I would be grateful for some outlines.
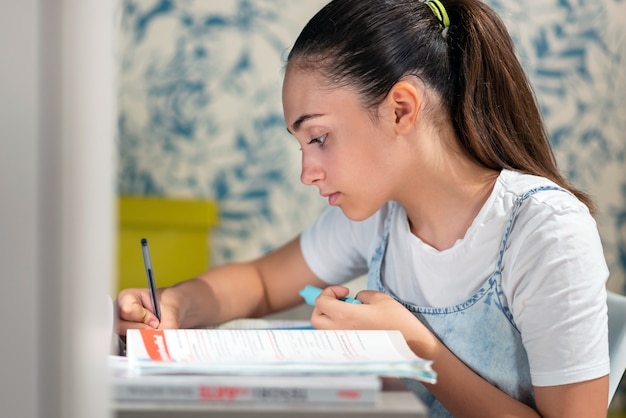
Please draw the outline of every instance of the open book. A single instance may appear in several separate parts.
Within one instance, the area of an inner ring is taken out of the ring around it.
[[[431,366],[431,361],[420,358],[412,352],[399,331],[365,330],[312,330],[280,329],[201,329],[145,330],[132,329],[127,332],[127,355],[130,369],[142,374],[159,374],[172,373],[236,375],[246,374],[253,375],[342,375],[353,374],[411,378],[432,383],[436,382],[436,375]]]

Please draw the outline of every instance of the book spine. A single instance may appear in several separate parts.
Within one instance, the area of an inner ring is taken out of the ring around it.
[[[337,403],[360,404],[367,403],[372,404],[377,401],[379,390],[372,388],[347,388],[293,387],[234,386],[191,383],[165,384],[157,384],[120,382],[113,385],[113,398],[119,401],[209,401],[232,402],[260,402],[283,403]]]

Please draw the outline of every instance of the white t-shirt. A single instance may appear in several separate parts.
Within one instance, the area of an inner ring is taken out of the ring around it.
[[[503,259],[502,286],[528,355],[533,386],[547,386],[565,384],[601,377],[609,373],[606,287],[608,271],[597,227],[586,206],[569,193],[559,190],[546,190],[534,194],[523,203],[511,233]],[[464,302],[480,288],[495,269],[500,245],[516,199],[536,186],[555,185],[544,178],[503,170],[500,175],[489,198],[462,239],[446,250],[438,251],[411,233],[404,208],[398,207],[392,220],[385,262],[385,281],[390,290],[405,301],[423,307],[446,307]],[[371,217],[359,222],[348,220],[339,208],[331,207],[301,235],[301,247],[305,260],[316,275],[329,284],[340,284],[366,273],[375,248],[382,238],[385,222],[389,209],[388,203]]]

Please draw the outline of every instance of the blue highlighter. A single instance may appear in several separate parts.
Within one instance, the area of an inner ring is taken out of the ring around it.
[[[308,305],[314,306],[315,301],[322,291],[322,289],[313,286],[307,285],[303,289],[299,291],[299,295],[303,297],[305,301]],[[358,299],[348,297],[340,298],[342,301],[353,304],[362,304]]]

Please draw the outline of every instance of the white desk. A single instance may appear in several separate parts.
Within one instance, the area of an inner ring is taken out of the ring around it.
[[[116,418],[194,418],[206,417],[217,418],[289,418],[293,417],[306,418],[358,417],[375,418],[426,418],[426,407],[409,391],[383,391],[379,400],[375,405],[353,405],[331,404],[322,405],[300,404],[295,403],[289,404],[266,403],[232,404],[212,402],[181,402],[175,403],[167,402],[113,402],[112,409]]]

